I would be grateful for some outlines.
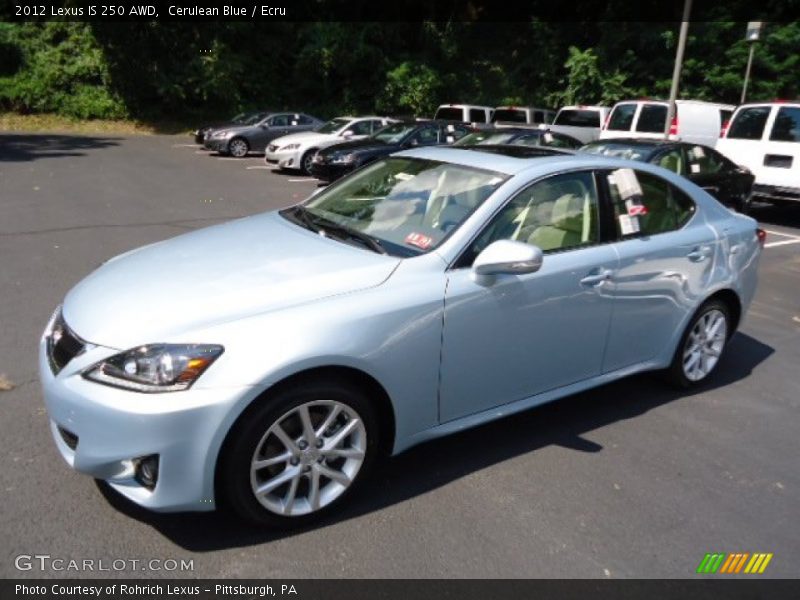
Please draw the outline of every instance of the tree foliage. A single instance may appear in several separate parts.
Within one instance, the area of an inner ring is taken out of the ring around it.
[[[609,103],[627,97],[668,95],[678,28],[677,23],[589,23],[524,20],[504,23],[450,20],[450,15],[431,14],[432,20],[413,23],[363,22],[154,22],[133,24],[109,22],[80,23],[60,22],[0,23],[0,108],[24,112],[54,112],[76,117],[171,119],[226,114],[250,107],[305,110],[323,117],[346,113],[383,113],[429,115],[439,103],[468,102],[492,105],[507,103],[553,106],[571,103]],[[679,96],[738,103],[749,46],[744,40],[745,23],[726,20],[725,6],[719,6],[717,21],[691,23]],[[756,49],[748,100],[796,97],[800,90],[800,23],[769,23]],[[608,11],[621,10],[618,0],[610,0]]]

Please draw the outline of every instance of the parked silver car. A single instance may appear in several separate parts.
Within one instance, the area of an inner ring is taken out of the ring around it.
[[[100,479],[137,504],[159,511],[212,510],[222,499],[253,521],[276,526],[297,526],[332,511],[364,478],[379,457],[641,371],[664,368],[678,385],[689,386],[710,376],[755,294],[761,237],[753,219],[730,211],[688,180],[654,165],[588,155],[564,155],[540,147],[461,149],[436,147],[405,151],[370,163],[298,205],[191,232],[111,259],[72,289],[45,329],[40,348],[40,373],[55,444],[71,468]]]
[[[245,157],[250,151],[263,153],[268,143],[274,139],[294,133],[314,130],[324,123],[315,117],[303,113],[277,112],[275,113],[260,113],[251,117],[247,122],[233,126],[228,126],[208,132],[204,138],[204,147],[209,150],[216,151],[222,154],[228,154],[234,157]]]

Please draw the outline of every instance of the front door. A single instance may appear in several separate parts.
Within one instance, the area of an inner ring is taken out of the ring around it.
[[[617,257],[612,245],[601,244],[598,196],[593,172],[583,171],[554,176],[535,183],[515,196],[480,235],[449,274],[445,300],[440,395],[440,419],[444,422],[472,414],[592,377],[600,374],[613,301],[607,289],[617,266]],[[525,275],[500,275],[491,285],[479,284],[473,278],[470,264],[481,250],[497,239],[511,239],[540,246],[544,253],[543,265],[538,272]]]

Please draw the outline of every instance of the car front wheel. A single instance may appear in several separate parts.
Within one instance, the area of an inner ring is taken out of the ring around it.
[[[705,303],[697,312],[688,325],[676,352],[669,370],[670,379],[678,386],[686,388],[704,381],[717,366],[731,334],[731,323],[730,312],[726,304],[718,300],[712,300]]]
[[[301,172],[307,175],[311,175],[311,168],[313,161],[314,156],[317,151],[316,149],[311,149],[305,153],[302,157],[301,162]]]
[[[249,146],[246,140],[239,138],[235,138],[231,140],[228,146],[228,151],[230,155],[237,158],[241,158],[247,155],[249,151]]]
[[[244,417],[231,433],[229,447],[222,457],[220,479],[229,504],[242,516],[263,525],[282,528],[302,526],[327,514],[355,489],[368,472],[376,457],[378,445],[378,428],[375,415],[367,398],[358,389],[336,383],[311,383],[298,388],[285,389],[262,403]]]

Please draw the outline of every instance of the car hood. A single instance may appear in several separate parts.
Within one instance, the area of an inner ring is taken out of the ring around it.
[[[394,144],[388,144],[384,142],[370,138],[364,138],[364,139],[345,142],[340,143],[330,147],[325,152],[326,154],[333,153],[339,153],[366,152],[375,150],[390,149],[397,149],[401,146]]]
[[[213,133],[225,132],[227,134],[247,133],[257,127],[252,125],[229,125],[224,127],[214,128]]]
[[[319,299],[378,286],[390,276],[400,259],[376,253],[318,235],[288,221],[275,211],[195,231],[112,258],[73,288],[64,300],[63,318],[79,336],[92,343],[124,350],[140,344],[169,341],[195,329]]]
[[[299,143],[307,145],[343,139],[335,134],[324,134],[311,131],[307,132],[300,132],[280,137],[273,141],[272,143],[279,146],[283,146],[292,143]]]

